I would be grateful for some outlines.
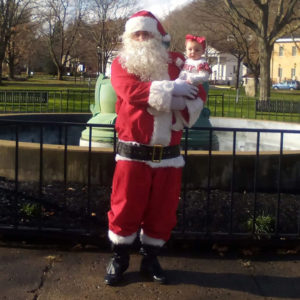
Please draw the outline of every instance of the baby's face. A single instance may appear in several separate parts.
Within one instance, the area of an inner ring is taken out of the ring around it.
[[[187,40],[186,45],[186,53],[187,57],[191,59],[196,60],[200,59],[203,53],[204,53],[203,49],[201,45],[195,41],[189,40]]]

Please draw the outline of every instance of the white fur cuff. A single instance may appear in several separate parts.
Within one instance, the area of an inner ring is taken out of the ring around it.
[[[195,124],[198,119],[203,108],[203,103],[202,99],[198,97],[196,100],[188,100],[186,101],[186,105],[188,109],[189,115],[189,122],[184,122],[186,126],[190,128]],[[183,117],[182,119],[184,121],[185,121]]]
[[[158,111],[170,112],[170,109],[172,98],[173,83],[170,81],[165,80],[163,81],[153,81],[150,88],[150,91],[148,103],[150,107],[152,107]]]
[[[108,236],[110,240],[112,243],[117,245],[124,244],[128,244],[128,245],[133,243],[137,235],[137,233],[134,233],[128,236],[121,236],[116,234],[110,230],[108,232]]]
[[[161,247],[165,244],[165,241],[161,239],[158,239],[150,237],[149,236],[145,234],[143,230],[141,230],[140,235],[140,240],[142,244]]]

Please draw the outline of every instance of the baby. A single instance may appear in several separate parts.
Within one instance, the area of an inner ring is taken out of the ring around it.
[[[207,84],[210,74],[212,73],[211,69],[206,60],[201,56],[205,53],[206,45],[206,41],[205,37],[201,37],[195,36],[188,34],[185,39],[186,53],[187,58],[184,65],[182,70],[179,76],[180,79],[186,80],[192,84],[198,86],[199,90],[198,96],[205,102],[207,97],[207,94],[205,90],[202,85],[206,82]]]
[[[210,75],[212,71],[207,62],[202,56],[205,52],[206,46],[206,41],[205,37],[201,37],[195,36],[188,34],[185,39],[186,53],[187,58],[179,75],[179,79],[188,81],[190,83],[198,87],[198,97],[205,103],[207,98],[208,80]],[[185,126],[180,119],[179,113],[175,112],[176,123],[171,127],[175,130],[180,130]],[[193,101],[188,99],[185,101]]]

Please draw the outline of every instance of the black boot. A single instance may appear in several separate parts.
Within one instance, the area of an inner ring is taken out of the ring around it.
[[[165,284],[167,283],[167,279],[165,274],[158,261],[157,256],[160,252],[161,247],[154,246],[148,245],[142,245],[140,252],[143,256],[140,269],[140,273],[144,276],[152,280],[161,284]]]
[[[114,253],[107,267],[107,273],[104,279],[106,285],[114,285],[118,284],[121,280],[122,279],[122,275],[127,269],[129,265],[129,251],[130,245],[125,244],[127,245],[121,244],[123,245],[117,245],[113,244],[112,249]]]

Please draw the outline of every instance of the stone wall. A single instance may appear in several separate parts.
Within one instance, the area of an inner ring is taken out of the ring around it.
[[[213,151],[210,158],[207,151],[189,151],[184,172],[184,177],[190,189],[207,188],[209,179],[211,189],[230,190],[232,183],[235,191],[253,191],[255,175],[257,179],[257,190],[277,192],[279,182],[278,171],[280,166],[282,172],[280,179],[281,190],[289,193],[300,192],[300,151],[285,151],[280,161],[278,151],[268,152],[263,152],[257,161],[255,152],[238,152],[234,159],[231,151]],[[67,181],[88,184],[89,154],[91,158],[90,164],[91,172],[91,184],[97,184],[110,187],[115,163],[113,150],[108,148],[93,148],[90,154],[87,147],[69,146],[66,159],[67,173]],[[40,177],[40,148],[39,144],[21,142],[19,146],[18,181],[38,182]],[[43,184],[49,184],[64,180],[64,147],[56,145],[43,145],[43,162],[42,166],[43,170],[42,175]],[[15,180],[15,142],[0,140],[0,176],[10,180]]]

